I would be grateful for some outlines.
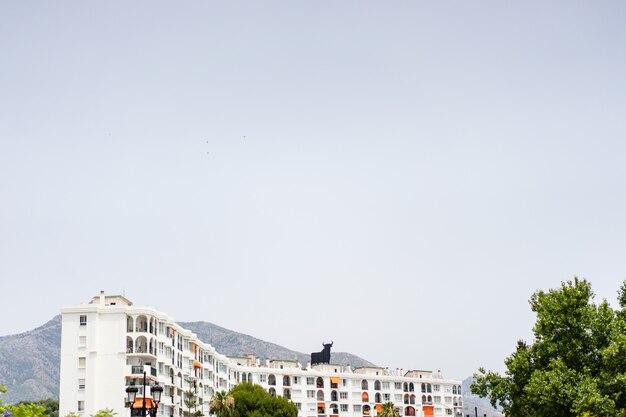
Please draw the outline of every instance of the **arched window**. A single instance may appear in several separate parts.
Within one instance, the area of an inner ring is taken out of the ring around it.
[[[462,397],[459,397],[458,400],[458,404],[459,406],[463,406],[463,401]]]
[[[362,380],[361,387],[362,390],[368,390],[368,384],[367,380],[363,379],[365,380]]]
[[[416,396],[412,394],[410,397],[410,404],[415,404],[416,402]]]
[[[276,379],[275,375],[271,374],[270,374],[268,378],[268,385],[276,386]]]
[[[428,395],[427,400],[428,403],[432,403],[432,396]]]
[[[410,395],[406,394],[404,396],[404,404],[409,404],[409,396]]]
[[[317,393],[317,400],[320,401],[324,401],[324,394],[323,390],[318,390]]]
[[[245,382],[243,383],[247,382],[247,375],[246,373],[242,373],[242,382]]]
[[[290,377],[286,375],[284,376],[283,377],[283,386],[288,386],[292,385],[290,383]]]
[[[330,411],[331,415],[338,415],[339,413],[339,408],[336,403],[332,403],[330,406]]]
[[[142,336],[139,336],[135,341],[135,348],[134,352],[137,353],[147,353],[148,351],[148,343],[146,337]]]
[[[381,390],[381,384],[379,380],[376,380],[374,385],[374,389],[377,390]]]
[[[318,377],[316,381],[316,384],[317,388],[323,388],[324,386],[324,382],[322,377]]]
[[[284,389],[283,392],[283,397],[287,399],[291,399],[291,397],[290,390],[288,389]]]
[[[460,384],[458,387],[457,385],[457,394],[460,395],[462,394],[461,388]]]
[[[405,382],[403,385],[403,390],[404,392],[408,392],[408,384]]]
[[[131,337],[127,337],[127,345],[126,352],[129,353],[133,353],[133,340]]]
[[[136,322],[136,329],[134,329],[138,332],[147,332],[148,330],[148,321],[146,316],[142,315],[141,315],[137,317]]]
[[[270,395],[270,396],[275,397],[276,397],[276,392],[275,388],[271,387],[270,387],[268,391]]]
[[[338,401],[338,396],[337,391],[333,390],[332,392],[331,390],[331,401]]]
[[[432,392],[432,385],[430,384],[426,384],[427,388],[427,392],[430,393]]]
[[[456,386],[453,385],[452,388],[452,394],[457,394],[457,391]]]
[[[426,403],[427,399],[426,395],[422,395],[422,404]]]
[[[363,392],[362,395],[362,402],[366,403],[369,402],[369,396],[367,392]]]
[[[381,395],[378,391],[376,394],[375,392],[375,403],[379,404],[382,403],[381,399]]]
[[[251,373],[248,373],[248,382],[252,383],[253,382],[252,375]]]
[[[363,415],[365,416],[369,416],[371,413],[371,407],[368,405],[364,405],[362,409]]]
[[[405,408],[404,412],[405,416],[415,416],[415,408],[410,406]]]
[[[414,392],[414,385],[411,381],[411,383],[409,383],[409,392]]]
[[[127,316],[127,332],[133,332],[134,330],[134,321],[132,317],[131,316]]]

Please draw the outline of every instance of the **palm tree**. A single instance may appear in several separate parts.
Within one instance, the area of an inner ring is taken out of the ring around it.
[[[399,409],[395,406],[393,402],[389,401],[382,404],[382,408],[381,412],[377,413],[377,417],[400,417]]]
[[[234,407],[235,403],[234,398],[225,391],[220,391],[214,395],[210,401],[210,413],[214,414],[218,417],[232,417],[234,411]]]

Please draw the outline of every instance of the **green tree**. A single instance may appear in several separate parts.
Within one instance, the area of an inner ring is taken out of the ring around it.
[[[45,409],[44,413],[49,417],[59,417],[59,401],[54,399],[44,399],[46,400],[32,401],[22,401],[18,404],[32,404],[41,406]]]
[[[12,405],[3,405],[0,399],[0,414],[5,416],[22,417],[45,417],[45,408],[39,405],[31,403],[23,403]],[[4,384],[0,384],[0,393],[6,393],[6,387]]]
[[[203,413],[199,410],[197,410],[198,405],[198,397],[195,392],[191,390],[184,391],[184,402],[188,409],[187,416],[190,417],[202,417]],[[192,411],[193,408],[193,413]]]
[[[249,383],[243,383],[233,387],[229,394],[233,399],[234,403],[232,413],[229,417],[297,417],[298,410],[294,403],[283,397],[273,397],[260,386]]]
[[[232,417],[234,409],[235,402],[233,397],[224,391],[220,391],[215,394],[210,401],[210,413],[214,414],[218,417]]]
[[[400,417],[400,414],[398,409],[394,404],[394,403],[390,401],[382,404],[382,410],[376,415],[379,417]]]
[[[94,414],[90,416],[92,417],[114,417],[117,413],[115,412],[111,409],[103,409],[98,411]]]
[[[589,281],[576,279],[562,283],[559,288],[534,293],[530,299],[530,306],[536,317],[534,331],[534,344],[518,341],[516,349],[505,361],[506,373],[502,375],[480,368],[471,387],[472,393],[489,398],[493,406],[499,405],[508,417],[611,417],[626,416],[626,321],[626,313],[624,309],[626,302],[626,281],[618,293],[622,310],[613,310],[605,300],[597,305],[593,302],[594,294]]]

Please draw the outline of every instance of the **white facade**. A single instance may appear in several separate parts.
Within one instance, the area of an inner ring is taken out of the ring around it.
[[[157,381],[164,389],[159,408],[159,417],[182,417],[184,410],[183,393],[190,390],[196,391],[202,404],[198,409],[208,416],[209,400],[216,391],[227,390],[242,382],[252,382],[260,385],[273,395],[288,397],[298,408],[298,417],[363,417],[374,416],[381,404],[390,401],[394,402],[403,416],[429,416],[462,415],[461,381],[446,379],[429,371],[408,371],[379,368],[351,368],[332,364],[304,366],[290,360],[273,360],[262,362],[251,355],[243,358],[230,357],[220,354],[210,345],[199,340],[195,334],[177,325],[170,316],[148,307],[136,307],[123,296],[106,296],[102,293],[89,303],[62,308],[61,380],[60,385],[60,416],[73,412],[88,416],[104,408],[112,408],[119,417],[129,416],[129,410],[125,408],[126,388],[132,384],[140,389],[137,397],[141,397],[144,370],[150,385]]]

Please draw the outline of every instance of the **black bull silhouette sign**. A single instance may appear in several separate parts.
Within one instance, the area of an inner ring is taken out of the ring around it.
[[[330,359],[331,355],[330,351],[333,344],[332,340],[330,344],[322,344],[324,348],[321,352],[315,352],[311,353],[311,365],[320,364],[326,364],[330,363]]]

